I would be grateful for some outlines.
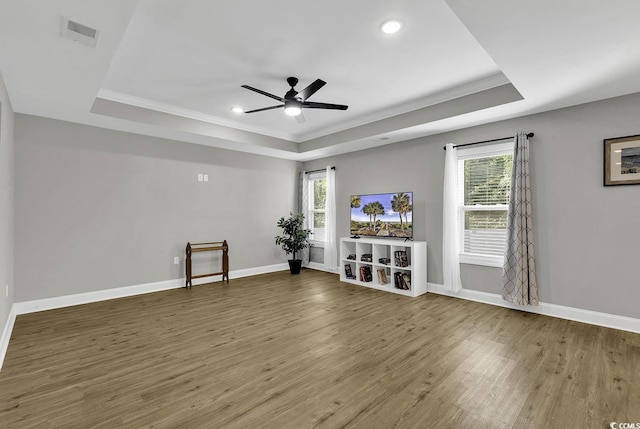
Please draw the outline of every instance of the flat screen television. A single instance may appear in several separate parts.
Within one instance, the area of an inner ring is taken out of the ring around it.
[[[359,236],[387,238],[413,238],[412,220],[413,200],[413,192],[400,192],[398,193],[390,193],[355,195],[351,195],[350,222],[350,234],[354,237]]]

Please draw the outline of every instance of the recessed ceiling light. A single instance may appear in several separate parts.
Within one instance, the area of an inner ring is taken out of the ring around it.
[[[384,33],[389,34],[393,34],[397,32],[402,28],[404,24],[402,20],[396,19],[390,19],[385,21],[381,24],[380,28]]]
[[[231,110],[235,113],[243,113],[244,111],[245,110],[241,107],[235,106],[237,107],[232,107]]]

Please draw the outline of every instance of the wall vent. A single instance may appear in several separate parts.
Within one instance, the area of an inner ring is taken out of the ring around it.
[[[101,31],[63,17],[63,23],[62,36],[67,39],[75,41],[95,48],[100,32]]]

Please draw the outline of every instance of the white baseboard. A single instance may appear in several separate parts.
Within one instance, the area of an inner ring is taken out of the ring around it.
[[[467,289],[463,289],[458,292],[453,292],[444,288],[444,286],[428,282],[427,286],[428,292],[438,294],[504,307],[544,315],[596,325],[611,328],[638,333],[640,333],[640,319],[622,316],[565,306],[541,302],[538,306],[526,306],[514,304],[503,300],[501,295]]]
[[[306,268],[322,271],[330,273],[337,274],[339,273],[338,269],[334,270],[327,269],[324,264],[322,264],[314,262],[309,262]]]
[[[288,263],[281,263],[272,265],[253,268],[244,269],[240,270],[230,271],[229,275],[231,279],[236,278],[246,277],[256,275],[263,274],[280,271],[289,270],[289,266]],[[207,283],[212,281],[204,281],[201,283]],[[221,278],[216,278],[219,280]]]
[[[14,305],[11,308],[3,329],[2,335],[0,338],[0,369],[1,369],[5,358],[9,343],[16,316]]]
[[[184,287],[185,283],[185,278],[177,279],[123,287],[50,298],[14,303],[15,314],[17,315],[84,304],[160,291]],[[274,265],[230,271],[229,276],[230,279],[238,278],[284,270],[288,269],[288,264],[278,264]],[[193,285],[203,284],[221,281],[221,276],[212,276],[193,280]]]
[[[184,282],[178,279],[116,288],[102,290],[76,294],[13,303],[17,315],[49,310],[107,300],[166,290],[184,286]]]

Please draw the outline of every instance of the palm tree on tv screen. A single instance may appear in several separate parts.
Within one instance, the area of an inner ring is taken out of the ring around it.
[[[412,204],[410,204],[408,198],[406,206],[403,206],[403,211],[405,218],[405,222],[406,228],[409,228],[408,215],[408,213],[412,211]]]
[[[408,217],[407,213],[412,211],[412,205],[410,201],[409,195],[404,193],[399,193],[394,195],[391,202],[393,211],[398,213],[400,220],[400,229],[405,229],[405,227],[408,227]],[[403,213],[405,217],[405,222],[403,223],[402,217]]]
[[[376,209],[373,207],[373,203],[367,203],[361,209],[363,213],[369,216],[369,229],[372,229],[372,218]]]
[[[361,197],[357,195],[353,195],[355,196],[351,196],[351,208],[360,208],[361,204]]]
[[[401,193],[397,193],[399,194],[394,195],[391,201],[391,206],[393,211],[397,213],[398,213],[400,222],[400,229],[404,229],[403,221],[402,216],[402,211],[401,207],[403,206],[403,201],[406,195],[407,194]]]
[[[375,225],[377,215],[384,215],[385,213],[384,207],[380,202],[376,201],[371,203],[373,207],[373,224]],[[375,230],[375,226],[374,227]]]

